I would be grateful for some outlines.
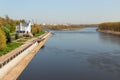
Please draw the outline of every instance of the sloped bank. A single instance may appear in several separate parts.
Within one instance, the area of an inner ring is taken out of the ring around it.
[[[32,59],[37,52],[45,43],[49,38],[51,34],[52,33],[48,33],[48,32],[42,35],[37,38],[32,39],[27,42],[23,45],[17,48],[6,55],[5,55],[1,57],[0,58],[0,80],[7,80],[5,79],[13,80],[17,79],[17,78],[25,68],[27,65]]]
[[[120,35],[120,32],[113,31],[107,30],[98,30],[99,32],[111,34],[116,35]]]
[[[120,22],[105,22],[98,25],[98,31],[101,32],[112,34],[116,35],[120,35]]]

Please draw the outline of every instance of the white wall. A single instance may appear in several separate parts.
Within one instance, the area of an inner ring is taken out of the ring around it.
[[[5,67],[0,68],[0,80],[5,74],[6,76],[6,73],[16,65],[26,56],[37,46],[38,46],[38,43],[37,42],[35,43],[34,44],[24,51],[19,55],[8,63],[4,66]]]

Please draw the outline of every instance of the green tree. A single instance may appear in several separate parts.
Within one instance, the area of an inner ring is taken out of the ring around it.
[[[4,32],[7,40],[6,41],[7,43],[11,43],[11,38],[9,29],[5,28],[7,27],[2,27],[2,29]]]

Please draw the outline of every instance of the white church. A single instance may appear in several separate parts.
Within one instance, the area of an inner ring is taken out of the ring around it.
[[[19,33],[25,33],[23,34],[31,33],[31,29],[32,25],[31,21],[23,23],[20,23],[20,25],[17,25],[16,28],[16,32]]]

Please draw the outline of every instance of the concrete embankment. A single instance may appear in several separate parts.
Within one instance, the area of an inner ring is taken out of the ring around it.
[[[35,55],[39,50],[45,43],[49,38],[51,35],[51,33],[47,33],[43,35],[38,38],[35,38],[30,40],[23,45],[21,45],[23,46],[16,49],[18,50],[11,51],[13,52],[9,54],[15,53],[17,53],[15,52],[23,49],[24,50],[20,53],[15,55],[17,56],[12,55],[14,56],[12,57],[16,57],[7,63],[5,63],[5,65],[1,68],[0,69],[0,80],[16,80],[18,77],[23,71]],[[8,58],[8,56],[3,56],[2,59],[6,58],[4,57]],[[30,44],[30,43],[32,42],[32,43],[31,45],[27,45]]]
[[[107,30],[97,30],[100,32],[111,34],[116,35],[120,35],[120,32],[113,31]]]

